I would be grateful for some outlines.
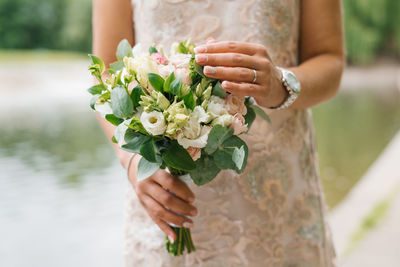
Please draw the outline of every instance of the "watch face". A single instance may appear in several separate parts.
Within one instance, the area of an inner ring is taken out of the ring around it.
[[[288,71],[286,74],[286,78],[285,76],[286,81],[291,89],[292,89],[295,94],[299,94],[301,89],[300,83],[297,78],[293,73]]]

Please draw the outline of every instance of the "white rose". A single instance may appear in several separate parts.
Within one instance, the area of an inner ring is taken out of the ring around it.
[[[227,114],[227,109],[226,111],[225,103],[224,99],[221,98],[216,96],[211,96],[207,107],[207,112],[209,112],[212,117],[215,118],[224,114]]]
[[[153,135],[160,135],[164,133],[167,127],[165,121],[164,117],[162,113],[157,111],[153,111],[148,113],[147,112],[143,112],[140,117],[140,121],[141,121],[143,126],[146,130],[148,132]]]
[[[158,64],[158,67],[159,75],[163,77],[164,78],[168,77],[173,71],[174,73],[174,68],[171,64],[165,65],[160,64],[159,66]]]
[[[202,126],[200,132],[199,136],[196,138],[192,139],[185,137],[183,133],[181,133],[179,134],[177,139],[178,143],[184,147],[186,149],[189,147],[199,148],[203,148],[206,146],[208,138],[208,136],[211,130],[211,127],[209,126]]]
[[[150,73],[154,73],[158,74],[158,66],[157,64],[151,56],[144,54],[142,54],[135,58],[134,63],[134,68],[135,72],[137,75],[137,79],[140,85],[146,89],[150,87],[147,74]]]
[[[191,59],[191,55],[189,54],[176,54],[169,57],[169,62],[177,68],[181,68],[188,67]]]
[[[227,94],[226,98],[225,99],[226,106],[229,113],[229,114],[233,115],[237,113],[244,115],[247,113],[247,109],[244,103],[245,103],[245,97],[243,96],[238,96],[231,94]]]

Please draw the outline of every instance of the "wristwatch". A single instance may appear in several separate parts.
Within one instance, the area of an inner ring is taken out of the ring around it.
[[[276,68],[280,71],[281,71],[282,75],[282,82],[283,86],[287,91],[289,94],[285,101],[280,105],[276,107],[271,107],[271,109],[275,109],[279,110],[284,109],[290,106],[296,100],[299,95],[301,90],[301,86],[299,81],[293,72],[279,67]]]

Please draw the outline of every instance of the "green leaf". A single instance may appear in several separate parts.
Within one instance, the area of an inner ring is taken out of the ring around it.
[[[158,52],[156,48],[154,46],[150,46],[149,49],[149,53],[150,55],[154,53],[157,53]]]
[[[229,129],[220,125],[215,125],[210,132],[205,149],[206,154],[211,154],[215,152],[222,143],[227,139],[233,135],[233,129]]]
[[[196,103],[193,92],[192,91],[188,91],[190,92],[183,97],[184,103],[186,107],[192,110],[195,108],[196,104]]]
[[[219,80],[214,86],[212,90],[212,95],[218,96],[222,98],[224,98],[226,94],[226,92],[221,86],[221,84]]]
[[[156,162],[156,154],[154,140],[152,139],[150,139],[141,144],[140,149],[140,154],[149,161],[152,162]]]
[[[181,78],[177,78],[173,80],[170,85],[170,91],[172,94],[177,96],[180,97],[181,90],[182,84],[182,80]]]
[[[123,119],[117,118],[115,115],[111,114],[107,114],[106,116],[105,114],[105,119],[114,125],[117,126],[123,122]]]
[[[248,129],[250,129],[252,124],[254,121],[256,117],[256,115],[254,111],[250,106],[251,105],[246,105],[247,111],[247,112],[244,116],[245,122],[247,125]]]
[[[94,111],[95,109],[95,105],[97,101],[100,96],[99,95],[96,95],[92,96],[92,97],[90,101],[90,106]]]
[[[153,73],[148,73],[147,75],[149,79],[149,81],[153,88],[157,91],[162,93],[163,92],[164,80],[160,75]]]
[[[120,70],[124,67],[124,65],[123,61],[117,61],[115,62],[110,64],[110,68],[114,71],[116,72]]]
[[[196,168],[196,164],[195,163],[187,151],[180,145],[175,141],[174,140],[167,150],[163,153],[162,154],[162,158],[166,165],[182,171],[190,171]]]
[[[118,142],[115,137],[116,136],[112,136],[111,141],[116,144],[118,143]]]
[[[119,118],[126,118],[130,116],[132,114],[133,110],[133,105],[132,101],[130,97],[126,91],[122,86],[119,86],[114,88],[111,92],[111,107],[114,115]]]
[[[149,177],[155,173],[160,167],[162,163],[162,161],[156,162],[151,162],[142,157],[139,162],[138,165],[137,178],[137,182],[139,182]]]
[[[173,80],[174,82],[175,78],[174,72],[172,72],[167,78],[164,83],[164,92],[168,92],[169,93],[170,91],[170,87]]]
[[[108,70],[107,68],[107,72],[112,75],[116,73],[113,69],[109,68]]]
[[[131,129],[128,129],[125,134],[125,137],[124,137],[126,144],[122,145],[121,148],[126,151],[133,153],[140,153],[140,148],[143,143],[150,139],[150,137],[136,132]]]
[[[240,174],[241,173],[243,172],[246,166],[247,162],[248,152],[248,148],[246,144],[242,139],[237,136],[233,136],[235,135],[232,136],[224,141],[222,145],[222,147],[227,148],[236,148],[241,149],[239,148],[243,147],[244,153],[244,160],[243,158],[242,168],[237,168],[235,163],[235,168],[236,172]],[[233,158],[234,149],[231,149],[232,154],[231,152],[232,158]]]
[[[271,123],[271,121],[269,117],[261,108],[254,104],[250,106],[256,114],[269,123]]]
[[[242,167],[244,162],[245,157],[245,153],[244,146],[241,146],[239,149],[236,147],[233,152],[232,159],[235,164],[237,169],[239,170],[243,168]]]
[[[216,165],[221,169],[235,169],[235,164],[233,160],[232,159],[233,149],[225,149],[221,148],[223,149],[217,149],[217,150],[213,155],[214,160]]]
[[[90,94],[95,95],[101,94],[103,90],[107,90],[106,89],[104,84],[98,84],[96,85],[95,85],[89,88],[88,91]]]
[[[133,57],[132,50],[132,48],[128,41],[129,40],[123,39],[119,44],[117,49],[116,56],[120,62],[121,61],[122,61],[125,56],[129,57]]]
[[[189,173],[194,183],[199,186],[203,185],[211,181],[217,176],[220,171],[219,167],[216,165],[213,158],[204,154],[203,153],[202,157],[195,162],[196,166],[197,167],[193,170],[189,172]]]
[[[90,59],[91,57],[92,63],[93,64],[98,64],[100,69],[99,70],[101,75],[105,70],[105,65],[103,61],[103,60],[98,57],[91,54],[89,54]]]
[[[133,108],[136,109],[139,105],[139,101],[141,101],[140,95],[145,95],[143,91],[141,86],[139,85],[135,87],[132,90],[130,97],[132,101],[133,105]]]

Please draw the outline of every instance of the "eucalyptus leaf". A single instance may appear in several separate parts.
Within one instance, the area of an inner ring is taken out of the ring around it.
[[[211,154],[215,152],[222,143],[233,135],[233,129],[229,129],[220,125],[215,125],[210,132],[208,137],[207,144],[205,148],[205,152],[208,154]]]
[[[232,159],[236,166],[238,170],[242,169],[242,168],[244,161],[245,157],[245,153],[244,146],[242,146],[238,149],[239,148],[235,147],[233,152]]]
[[[140,154],[149,161],[152,162],[156,162],[156,153],[154,141],[153,139],[149,139],[140,145]]]
[[[194,68],[196,72],[200,75],[205,78],[206,78],[208,77],[204,75],[203,69],[204,67],[200,65],[195,61],[193,61]]]
[[[226,94],[226,92],[221,86],[221,84],[219,80],[214,86],[212,90],[212,95],[218,96],[222,98],[224,98]]]
[[[133,108],[136,109],[139,105],[139,101],[141,101],[140,95],[145,95],[141,86],[139,85],[135,87],[134,87],[131,92],[130,97],[132,101],[133,105]]]
[[[162,161],[155,162],[151,162],[142,157],[139,162],[138,165],[137,178],[137,182],[139,182],[149,177],[155,173],[160,167],[162,163]]]
[[[172,143],[162,155],[162,158],[166,165],[182,171],[190,171],[196,168],[196,164],[195,163],[188,152],[180,145],[175,141],[172,142]]]
[[[111,107],[114,115],[119,118],[126,118],[130,116],[133,112],[133,105],[132,101],[130,97],[126,91],[122,86],[119,86],[114,88],[111,92]]]
[[[269,123],[271,123],[271,121],[269,117],[265,112],[265,111],[261,109],[261,108],[254,104],[250,106],[256,114]]]
[[[125,56],[129,57],[133,57],[132,48],[128,41],[129,40],[123,39],[119,44],[117,49],[116,56],[120,62],[121,61],[122,61]]]
[[[96,95],[92,96],[92,97],[90,101],[90,106],[94,111],[95,109],[95,105],[97,101],[100,96],[101,95]]]
[[[221,169],[235,169],[235,163],[232,158],[233,151],[234,150],[229,148],[223,149],[218,149],[217,150],[213,155],[214,160],[216,165]]]
[[[89,88],[88,91],[90,94],[95,95],[101,94],[103,90],[106,90],[106,88],[104,84],[98,84],[96,85],[95,85]]]
[[[147,75],[150,83],[155,90],[162,93],[163,92],[164,80],[160,75],[153,73],[148,73]]]
[[[116,72],[120,70],[124,67],[124,65],[123,61],[117,61],[115,62],[110,64],[110,68]]]
[[[241,149],[239,148],[243,147],[244,153],[244,157],[242,165],[242,167],[240,168],[235,167],[236,172],[240,174],[241,173],[243,172],[245,168],[247,163],[248,153],[248,148],[246,144],[242,139],[237,136],[234,135],[230,137],[223,142],[222,147],[227,148],[236,148]],[[234,152],[234,149],[232,149],[232,156]]]
[[[250,106],[251,105],[246,105],[247,111],[247,112],[244,116],[245,122],[247,125],[248,129],[250,129],[252,124],[254,121],[256,117],[256,115],[254,111]]]
[[[218,174],[221,170],[220,169],[215,163],[213,158],[204,154],[203,153],[202,157],[195,162],[196,166],[197,167],[193,170],[189,172],[189,173],[193,181],[196,185],[200,186],[212,181]]]
[[[126,151],[133,153],[140,153],[140,148],[142,144],[151,138],[151,137],[135,132],[131,129],[126,130],[125,139],[126,144],[122,145],[121,148]]]
[[[112,124],[116,126],[117,126],[123,122],[123,119],[117,118],[115,115],[111,114],[106,114],[105,117],[105,119],[111,123]]]

